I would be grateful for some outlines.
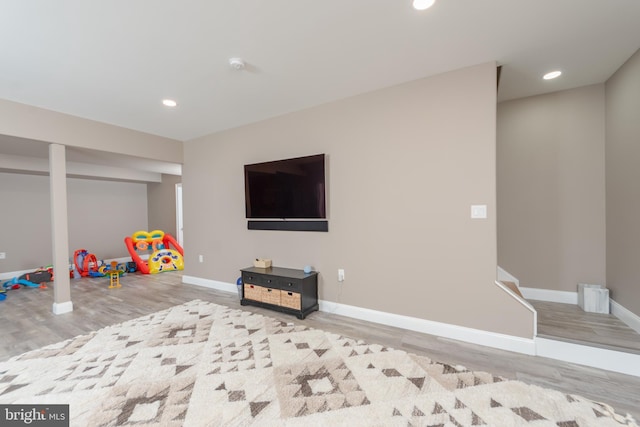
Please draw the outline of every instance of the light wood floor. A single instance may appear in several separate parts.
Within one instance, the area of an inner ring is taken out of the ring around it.
[[[538,312],[538,335],[560,340],[614,350],[640,354],[640,335],[616,317],[610,314],[586,313],[577,305],[531,300],[530,302]]]
[[[237,294],[217,291],[181,283],[181,275],[173,272],[154,275],[128,275],[122,278],[123,288],[109,290],[107,278],[72,280],[73,312],[57,316],[52,314],[53,289],[25,288],[9,292],[6,300],[0,303],[0,362],[12,356],[104,327],[160,310],[195,299],[200,299],[269,316],[287,321],[304,323],[313,327],[426,356],[432,359],[456,365],[463,365],[472,370],[488,371],[505,377],[584,396],[591,399],[609,404],[622,413],[629,413],[640,420],[640,378],[538,357],[524,355],[451,340],[321,312],[314,312],[303,321],[287,315],[255,307],[241,307]]]

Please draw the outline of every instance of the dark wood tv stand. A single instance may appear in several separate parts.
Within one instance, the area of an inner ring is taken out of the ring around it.
[[[251,305],[296,315],[299,319],[303,319],[310,313],[319,309],[317,293],[317,272],[305,273],[301,270],[276,267],[265,268],[249,267],[241,270],[243,283],[241,305]]]

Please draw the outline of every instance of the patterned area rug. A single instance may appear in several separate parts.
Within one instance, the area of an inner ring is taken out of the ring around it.
[[[179,306],[21,355],[0,364],[0,403],[51,404],[70,404],[71,425],[84,426],[152,425],[157,426],[455,426],[637,426],[632,419],[615,414],[610,407],[580,397],[504,379],[485,372],[474,372],[389,348],[206,302],[196,300]]]

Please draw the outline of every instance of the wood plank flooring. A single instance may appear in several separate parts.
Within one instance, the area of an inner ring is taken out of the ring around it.
[[[52,314],[53,291],[52,286],[45,290],[26,288],[9,292],[6,300],[0,303],[0,362],[12,356],[104,327],[144,315],[195,299],[199,299],[257,313],[290,322],[304,323],[309,326],[425,356],[454,365],[463,365],[472,370],[488,371],[505,377],[584,396],[591,399],[609,404],[622,413],[629,413],[640,420],[640,378],[538,357],[524,355],[461,342],[340,316],[325,312],[314,312],[304,320],[257,307],[240,307],[238,295],[180,283],[182,277],[177,271],[155,275],[128,275],[121,278],[122,288],[109,290],[107,278],[88,278],[72,281],[73,312],[57,316]]]
[[[640,335],[612,314],[603,314],[584,312],[578,305],[531,300],[530,302],[538,312],[538,335],[560,340],[614,350],[640,354]]]

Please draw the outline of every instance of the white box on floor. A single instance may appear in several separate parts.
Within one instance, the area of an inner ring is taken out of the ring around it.
[[[609,295],[609,290],[600,285],[588,284],[578,284],[578,305],[586,312],[590,312],[604,314],[609,314],[610,310]]]

